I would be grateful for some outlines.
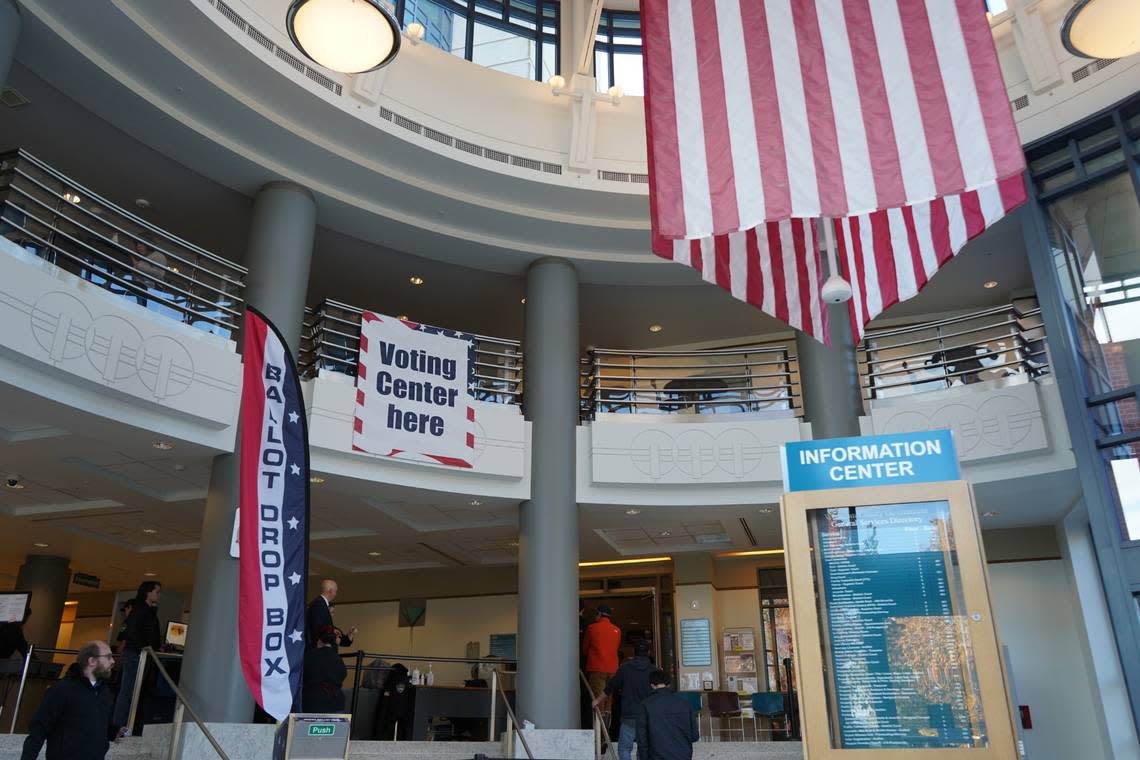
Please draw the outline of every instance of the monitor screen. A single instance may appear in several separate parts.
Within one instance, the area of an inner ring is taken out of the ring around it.
[[[183,623],[170,621],[167,626],[165,641],[167,644],[181,647],[185,647],[188,626]]]
[[[13,593],[0,593],[0,623],[19,623],[23,621],[25,610],[28,605],[30,598],[30,593],[26,592],[17,592]]]

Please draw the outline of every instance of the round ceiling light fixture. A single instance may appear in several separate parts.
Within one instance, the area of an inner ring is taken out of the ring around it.
[[[1063,45],[1073,55],[1093,59],[1113,59],[1122,58],[1140,52],[1140,4],[1133,0],[1077,0],[1065,18],[1061,31]]]
[[[286,28],[293,43],[306,57],[323,67],[343,74],[360,74],[380,68],[393,60],[399,51],[401,37],[397,22],[378,0],[293,0],[287,11]]]
[[[988,289],[993,289],[998,286],[998,282],[995,280],[989,280],[983,283],[983,288]]]

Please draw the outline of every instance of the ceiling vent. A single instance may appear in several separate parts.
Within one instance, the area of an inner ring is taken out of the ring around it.
[[[1027,108],[1029,104],[1029,99],[1028,95],[1022,95],[1011,101],[1011,103],[1015,111]]]
[[[0,103],[9,108],[18,108],[28,105],[31,101],[12,87],[5,86],[0,92]]]

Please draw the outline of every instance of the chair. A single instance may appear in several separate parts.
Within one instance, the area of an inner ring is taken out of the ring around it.
[[[785,708],[784,694],[780,692],[758,692],[751,695],[751,703],[753,711],[754,739],[758,741],[758,730],[757,717],[766,717],[770,723],[770,736],[774,736],[774,729],[773,721],[778,718],[782,720],[785,733],[787,732],[788,724]]]
[[[697,691],[680,691],[676,693],[687,701],[697,716],[698,720],[698,737],[702,736],[701,727],[701,717],[703,710],[702,693]]]
[[[741,741],[744,741],[744,720],[739,697],[735,691],[710,691],[708,695],[708,705],[710,725],[710,736],[716,733],[732,732],[738,730],[731,727],[731,721],[735,718],[740,720],[740,727]],[[712,729],[712,721],[715,718],[727,719],[729,723],[729,728],[716,730]]]

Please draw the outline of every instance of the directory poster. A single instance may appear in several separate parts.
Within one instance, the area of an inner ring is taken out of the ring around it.
[[[817,596],[824,630],[825,666],[827,670],[833,746],[840,748],[968,748],[988,745],[966,615],[961,596],[948,502],[931,502],[821,509],[810,512],[812,542],[817,559]]]

